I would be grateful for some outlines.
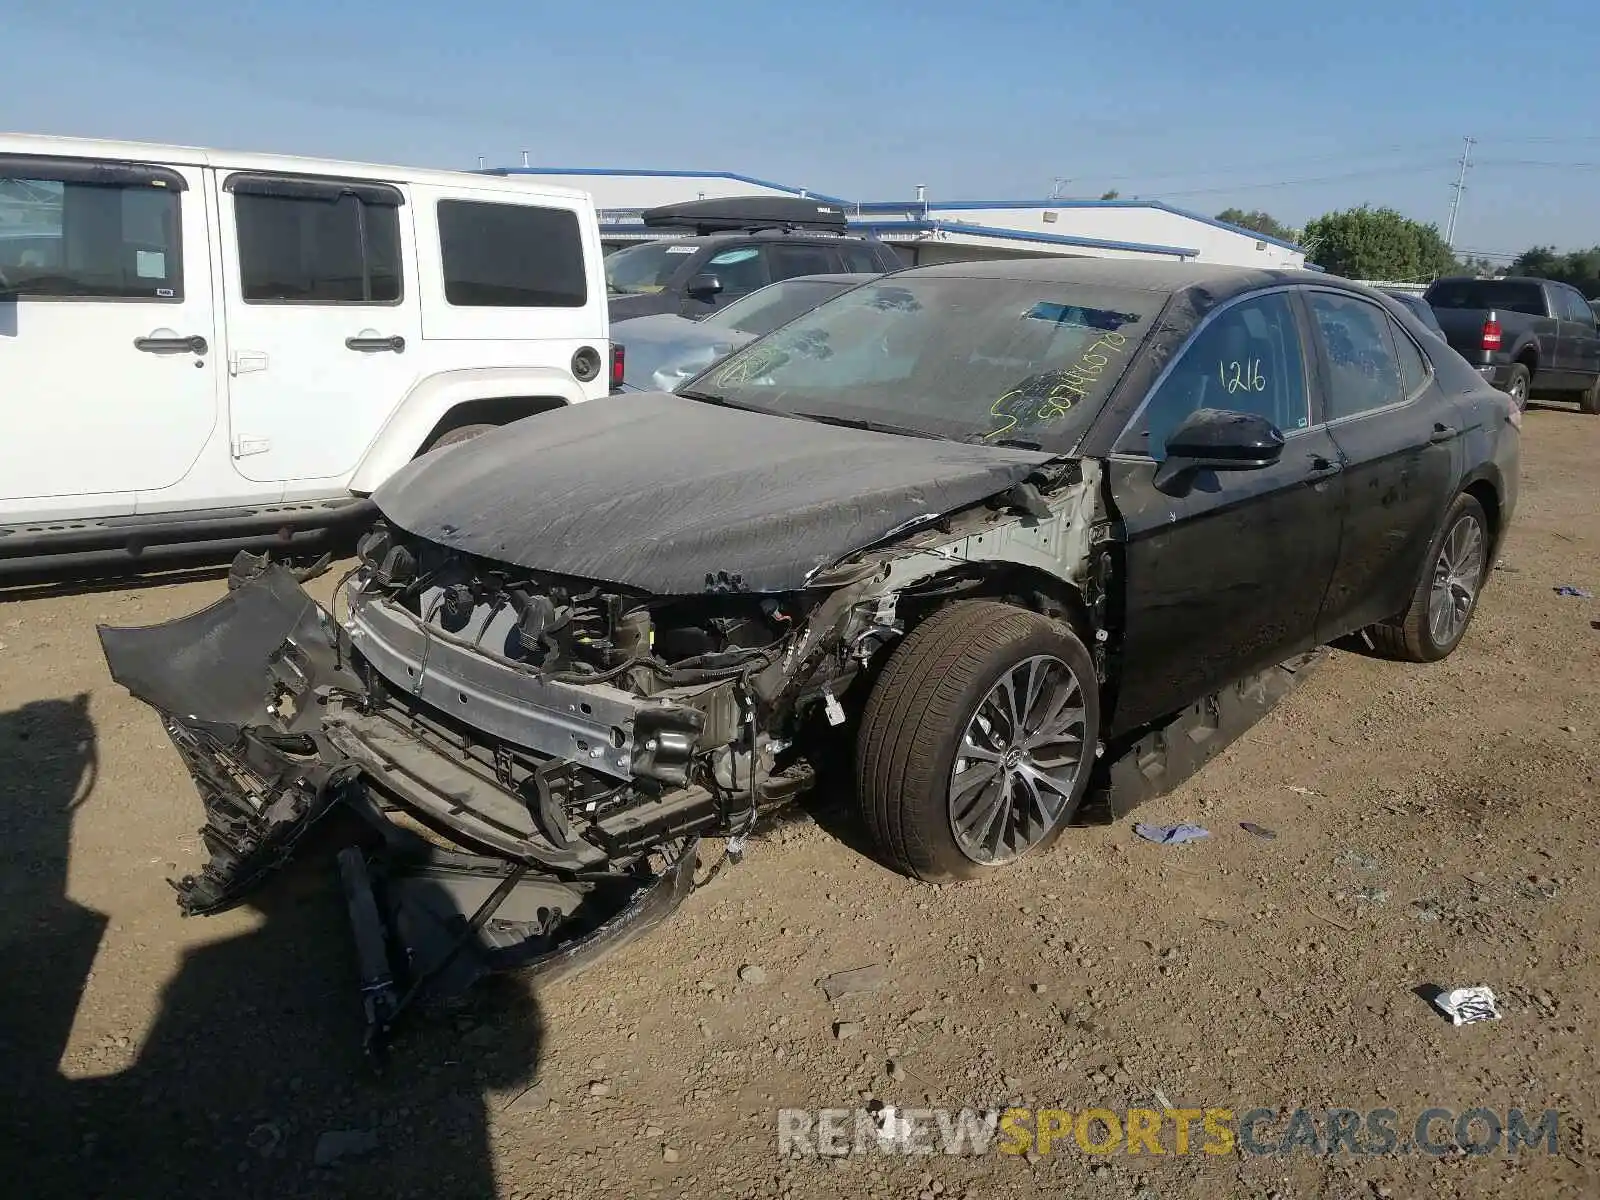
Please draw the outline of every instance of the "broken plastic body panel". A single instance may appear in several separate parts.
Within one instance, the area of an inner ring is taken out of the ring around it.
[[[458,993],[492,971],[515,970],[549,978],[580,969],[661,922],[678,906],[691,885],[698,844],[692,837],[664,843],[655,855],[609,871],[550,872],[513,856],[476,853],[483,847],[462,837],[452,851],[391,820],[364,783],[369,765],[350,758],[327,735],[331,716],[359,711],[366,691],[339,630],[284,567],[270,566],[206,609],[161,625],[136,629],[98,629],[113,678],[157,711],[200,791],[206,819],[201,833],[211,858],[200,872],[173,882],[185,915],[215,913],[240,903],[267,876],[290,859],[310,828],[340,804],[362,818],[378,837],[378,850],[349,845],[337,857],[356,944],[370,1048],[383,1043],[400,1015],[420,999]]]

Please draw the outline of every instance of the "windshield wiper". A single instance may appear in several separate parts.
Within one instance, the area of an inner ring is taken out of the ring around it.
[[[950,440],[941,435],[924,430],[905,427],[866,419],[796,411],[792,411],[788,415],[802,419],[826,424],[882,433],[936,440]]]

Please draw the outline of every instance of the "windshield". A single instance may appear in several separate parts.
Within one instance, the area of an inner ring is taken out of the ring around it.
[[[772,284],[728,305],[701,322],[708,326],[733,329],[756,336],[765,334],[792,320],[853,285],[799,278]]]
[[[615,251],[604,259],[609,293],[617,294],[635,294],[660,292],[686,259],[699,248],[693,244],[652,242]]]
[[[937,276],[901,277],[853,289],[742,349],[688,384],[683,392],[760,410],[817,418],[869,422],[956,440],[1034,443],[1046,450],[1070,449],[1123,373],[1166,297],[1154,293],[1038,281]]]

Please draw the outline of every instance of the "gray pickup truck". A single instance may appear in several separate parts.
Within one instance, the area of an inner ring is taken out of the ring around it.
[[[1493,385],[1511,395],[1521,408],[1535,391],[1575,399],[1584,413],[1600,414],[1600,338],[1595,311],[1579,291],[1563,283],[1535,278],[1510,277],[1495,279],[1448,277],[1435,281],[1424,294],[1450,345],[1470,361]]]

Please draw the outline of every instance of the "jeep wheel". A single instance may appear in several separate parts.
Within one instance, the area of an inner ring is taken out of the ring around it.
[[[1505,392],[1511,397],[1519,411],[1526,409],[1531,389],[1531,377],[1528,367],[1521,362],[1512,365],[1504,387]]]
[[[1081,804],[1095,759],[1099,716],[1098,684],[1088,650],[1065,624],[1010,604],[965,600],[946,607],[918,626],[894,652],[864,707],[857,749],[857,790],[863,816],[876,843],[898,869],[928,881],[970,879],[1046,845],[1056,837]]]
[[[469,424],[456,427],[440,434],[427,444],[419,454],[424,454],[454,444],[472,439],[500,427],[492,424]]]
[[[1375,626],[1369,631],[1377,648],[1386,656],[1404,661],[1431,662],[1445,658],[1458,646],[1472,617],[1489,565],[1490,534],[1484,509],[1474,497],[1463,492],[1452,504],[1431,546],[1425,566],[1406,612],[1393,622]]]

